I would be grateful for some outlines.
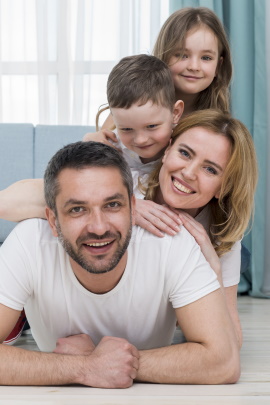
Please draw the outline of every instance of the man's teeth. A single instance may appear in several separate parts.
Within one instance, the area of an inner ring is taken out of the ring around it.
[[[93,247],[99,247],[108,245],[110,242],[102,242],[98,243],[93,243],[87,244],[88,246]]]
[[[189,194],[193,192],[193,191],[188,188],[184,186],[176,180],[174,178],[173,182],[174,186],[179,190],[181,191]]]

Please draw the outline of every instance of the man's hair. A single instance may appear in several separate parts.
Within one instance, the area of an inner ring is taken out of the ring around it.
[[[56,215],[56,198],[61,189],[58,181],[58,177],[61,171],[68,168],[79,170],[91,167],[110,167],[117,168],[121,175],[123,183],[127,190],[129,198],[130,199],[133,193],[133,183],[130,168],[120,153],[116,149],[101,143],[89,141],[90,142],[81,142],[72,143],[65,146],[61,149],[52,157],[47,166],[44,176],[44,190],[46,203],[50,209],[52,209]]]
[[[162,61],[154,56],[142,54],[122,58],[116,66],[112,70],[108,78],[107,87],[107,97],[110,108],[130,108],[133,104],[138,102],[143,105],[150,101],[154,104],[162,106],[172,111],[175,103],[175,89],[171,73],[167,65]]]

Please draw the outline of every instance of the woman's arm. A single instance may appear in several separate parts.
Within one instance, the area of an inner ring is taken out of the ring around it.
[[[224,287],[223,283],[222,274],[222,264],[214,249],[209,237],[203,226],[195,219],[186,213],[183,212],[179,214],[184,226],[192,235],[201,248],[202,252],[209,263],[217,275],[217,277],[221,286],[221,289],[225,297],[226,302],[229,314],[233,323],[238,342],[239,348],[241,348],[242,344],[242,331],[238,312],[237,303],[237,284],[229,287]]]
[[[0,218],[11,221],[18,222],[25,219],[37,217],[46,219],[45,214],[44,184],[43,179],[28,179],[26,180],[22,180],[15,183],[5,189],[0,191]]]

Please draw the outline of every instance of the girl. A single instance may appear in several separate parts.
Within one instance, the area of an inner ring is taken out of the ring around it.
[[[169,66],[174,81],[175,89],[175,101],[180,100],[184,100],[184,115],[197,110],[211,108],[218,108],[225,112],[229,110],[229,87],[232,75],[232,67],[231,54],[228,40],[223,25],[214,12],[207,8],[203,7],[194,8],[189,7],[178,10],[174,13],[166,20],[161,29],[153,49],[153,55],[164,61]],[[95,139],[88,134],[85,136],[85,140],[96,140],[107,143],[107,139],[113,137],[112,132],[105,129],[114,128],[113,117],[109,115],[102,126],[105,131],[100,131]]]

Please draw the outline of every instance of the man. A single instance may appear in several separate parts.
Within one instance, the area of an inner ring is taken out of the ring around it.
[[[134,208],[131,173],[124,160],[116,150],[103,144],[78,142],[67,146],[57,152],[49,163],[44,177],[47,221],[34,219],[21,222],[9,236],[0,250],[0,336],[1,342],[9,334],[17,320],[21,310],[25,309],[33,334],[41,352],[32,352],[0,344],[0,385],[58,385],[76,383],[97,387],[112,388],[131,387],[133,380],[163,383],[213,384],[235,382],[239,377],[239,355],[236,339],[215,274],[203,257],[198,246],[185,229],[174,237],[158,238],[137,227],[132,228],[132,219]],[[170,346],[177,320],[186,337],[187,343]]]

